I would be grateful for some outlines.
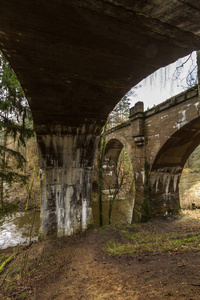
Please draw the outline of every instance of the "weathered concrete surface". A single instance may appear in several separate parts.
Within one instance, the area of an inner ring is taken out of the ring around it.
[[[56,232],[60,236],[71,235],[86,229],[92,224],[91,191],[91,182],[95,149],[98,142],[97,132],[100,128],[91,125],[80,128],[58,127],[46,128],[43,126],[37,128],[41,174],[42,202],[41,209],[42,215],[42,222],[41,231],[44,235]]]
[[[107,132],[106,139],[110,149],[110,156],[116,152],[115,147],[116,142],[112,144],[112,141],[120,141],[127,150],[131,158],[135,176],[135,199],[134,220],[140,220],[144,211],[145,201],[149,202],[151,215],[163,214],[176,211],[180,208],[179,199],[179,191],[178,187],[181,173],[185,163],[189,156],[200,143],[200,127],[199,106],[200,108],[197,86],[170,99],[151,109],[144,112],[135,108],[131,110],[130,120]]]
[[[64,202],[65,188],[69,183],[59,168],[66,168],[66,172],[70,174],[69,163],[65,167],[56,165],[57,159],[57,152],[51,154],[52,148],[48,146],[49,141],[56,144],[55,149],[62,148],[64,153],[79,153],[79,148],[71,150],[71,146],[79,135],[73,133],[71,138],[67,135],[61,140],[60,131],[56,131],[57,126],[80,129],[86,126],[98,127],[103,125],[109,113],[115,105],[128,90],[142,79],[160,67],[168,64],[198,48],[199,50],[200,40],[200,8],[199,1],[189,0],[149,0],[145,1],[137,0],[103,0],[66,0],[33,0],[2,0],[0,14],[0,47],[17,74],[27,97],[32,111],[40,149],[44,155],[40,159],[41,166],[44,170],[45,189],[49,191],[46,198],[43,184],[43,203],[42,208],[49,216],[54,215],[52,223],[43,226],[45,233],[52,230],[45,228],[58,226],[59,233],[68,234],[68,230],[57,224],[62,211],[66,214],[71,214],[70,218],[79,219],[79,209],[66,213],[63,204],[55,204],[55,193],[49,189],[57,171],[60,175],[59,186],[64,191],[59,201]],[[81,164],[79,160],[72,158],[64,158],[78,165],[76,174],[80,175],[77,181],[82,185],[83,173],[87,173],[88,163]],[[85,161],[91,161],[88,146],[82,145],[81,152],[85,152]],[[49,161],[45,155],[49,155],[55,163],[51,164],[51,171],[49,171]],[[41,127],[45,127],[45,138],[41,139]],[[74,193],[68,191],[68,198],[73,199]],[[46,213],[42,223],[47,224]],[[74,232],[76,226],[72,225],[70,231]],[[99,129],[92,134],[99,135]],[[64,144],[69,140],[69,146]],[[83,172],[77,172],[81,167]]]

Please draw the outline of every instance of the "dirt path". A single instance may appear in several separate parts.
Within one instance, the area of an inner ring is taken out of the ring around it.
[[[191,252],[182,254],[178,253],[157,255],[148,255],[141,257],[111,257],[103,252],[98,247],[100,238],[98,233],[91,232],[85,236],[85,240],[81,240],[75,250],[73,243],[68,249],[62,259],[65,265],[60,275],[44,287],[37,291],[37,295],[36,299],[95,299],[117,299],[121,300],[126,299],[163,299],[168,296],[171,299],[200,299],[200,270],[199,266],[200,258],[200,253]]]
[[[73,299],[97,300],[104,299],[124,300],[171,299],[200,299],[200,250],[183,252],[175,251],[159,254],[152,254],[152,253],[140,255],[136,254],[117,256],[110,255],[103,250],[108,239],[112,239],[113,232],[106,228],[106,234],[96,230],[92,230],[75,237],[50,240],[34,244],[31,248],[29,254],[29,265],[27,268],[27,281],[22,283],[17,275],[11,278],[6,279],[3,289],[2,299],[34,299],[41,300],[60,299],[58,300]],[[199,217],[189,216],[174,220],[154,220],[153,222],[144,224],[144,226],[157,228],[160,232],[182,232],[189,229],[196,230],[200,229]],[[10,270],[16,267],[16,262],[9,266]],[[18,257],[18,263],[23,255],[23,251]],[[11,289],[8,285],[14,285]]]

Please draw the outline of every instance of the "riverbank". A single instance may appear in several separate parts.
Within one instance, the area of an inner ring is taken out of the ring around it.
[[[0,299],[74,299],[88,299],[114,299],[118,300],[169,299],[200,299],[199,263],[200,259],[200,212],[196,210],[185,213],[178,217],[159,218],[146,223],[135,225],[120,225],[106,226],[99,230],[91,230],[76,236],[57,239],[52,237],[44,241],[33,243],[30,247],[22,246],[15,248],[15,257],[7,266],[0,279],[1,291]],[[13,249],[0,250],[0,257],[12,255]],[[144,239],[145,236],[151,237],[150,242]],[[155,245],[150,248],[150,244]],[[119,249],[124,249],[119,253]]]

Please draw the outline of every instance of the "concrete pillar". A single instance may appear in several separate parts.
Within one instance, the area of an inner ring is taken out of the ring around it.
[[[44,126],[37,126],[36,128],[39,153],[39,160],[41,171],[41,191],[42,195],[41,214],[41,234],[44,235],[55,233],[59,236],[68,236],[86,230],[93,222],[92,218],[91,197],[91,180],[93,168],[93,162],[95,151],[99,138],[99,134],[101,130],[101,126],[95,125],[85,125],[80,128],[73,127],[55,126],[50,127]]]

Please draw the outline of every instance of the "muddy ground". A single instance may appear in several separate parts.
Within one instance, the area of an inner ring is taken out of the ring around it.
[[[198,247],[185,251],[181,251],[176,249],[161,253],[154,252],[146,253],[138,253],[118,255],[111,255],[104,250],[108,242],[113,239],[115,232],[112,227],[107,227],[102,230],[89,230],[82,234],[72,237],[58,239],[54,238],[33,244],[29,247],[19,247],[16,250],[16,256],[8,266],[1,276],[0,283],[1,287],[0,294],[0,299],[32,299],[43,300],[58,299],[89,300],[112,299],[116,300],[171,299],[200,299],[200,251]],[[200,231],[200,216],[199,211],[193,212],[191,211],[186,214],[179,217],[172,217],[156,219],[150,222],[141,225],[144,230],[153,228],[153,230],[163,234],[167,234],[167,232],[177,232],[181,234],[188,231]],[[8,249],[0,252],[0,255],[12,253],[14,249]]]

